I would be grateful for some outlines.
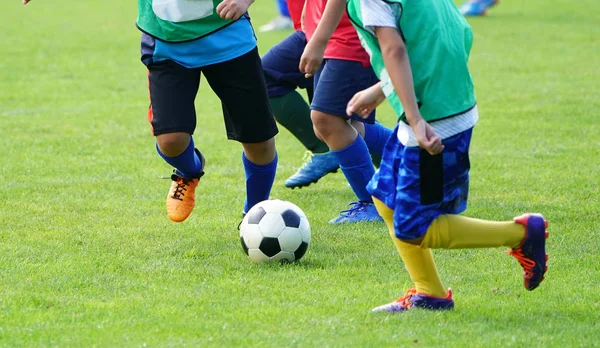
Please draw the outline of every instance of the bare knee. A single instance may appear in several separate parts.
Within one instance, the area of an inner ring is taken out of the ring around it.
[[[334,136],[349,127],[346,119],[337,116],[331,115],[317,111],[312,110],[311,114],[311,118],[315,132],[321,140],[326,140],[331,137]]]
[[[163,134],[156,136],[156,141],[158,146],[160,150],[165,156],[170,157],[175,157],[179,155],[185,151],[188,146],[190,142],[191,136],[189,133],[179,132],[169,133]]]
[[[317,111],[311,111],[311,119],[315,133],[322,141],[324,137],[322,133],[327,134],[331,132],[330,128],[331,128],[330,122],[332,117]]]
[[[339,150],[346,147],[356,140],[357,132],[355,128],[351,126],[345,118],[312,110],[311,117],[315,130],[315,132],[322,141],[326,143],[331,150]]]

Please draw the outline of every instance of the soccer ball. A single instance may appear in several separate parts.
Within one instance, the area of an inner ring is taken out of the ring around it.
[[[291,262],[299,260],[306,252],[310,244],[311,236],[309,223],[303,211],[293,203],[281,200],[266,200],[257,204],[248,211],[240,226],[240,239],[244,251],[254,263],[259,263],[273,261],[286,261]]]

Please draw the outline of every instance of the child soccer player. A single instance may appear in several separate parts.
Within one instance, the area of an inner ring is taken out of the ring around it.
[[[348,105],[348,114],[367,115],[387,97],[400,119],[395,130],[396,136],[390,137],[383,154],[382,164],[370,183],[368,188],[415,286],[397,301],[375,308],[373,311],[401,312],[415,307],[434,310],[452,309],[454,305],[451,289],[445,290],[438,276],[431,249],[436,248],[485,248],[506,246],[523,267],[524,284],[527,290],[534,290],[544,278],[547,258],[545,244],[547,223],[541,215],[525,214],[507,222],[496,222],[474,219],[458,215],[466,209],[469,180],[469,147],[473,128],[478,119],[473,83],[467,65],[472,39],[471,29],[451,0],[348,0],[348,13],[370,55],[373,67],[381,79],[380,83],[355,95]]]
[[[151,105],[149,113],[158,154],[175,169],[172,176],[173,183],[166,200],[167,212],[170,219],[176,222],[186,220],[195,205],[195,189],[204,172],[205,164],[204,156],[195,148],[192,136],[196,127],[196,112],[194,102],[202,74],[221,101],[228,139],[240,142],[243,148],[241,159],[246,175],[246,196],[243,212],[247,212],[256,203],[268,199],[278,165],[274,139],[277,129],[271,110],[253,29],[246,12],[252,1],[248,0],[198,1],[172,0],[165,1],[151,0],[138,0],[138,13],[137,26],[142,32],[142,62],[147,66]]]
[[[301,15],[305,4],[305,0],[288,0],[290,16],[296,30],[285,39],[270,49],[262,58],[262,62],[270,101],[275,119],[299,140],[307,150],[306,160],[303,166],[293,175],[285,181],[285,186],[289,188],[304,187],[316,182],[324,176],[338,170],[339,165],[334,152],[330,151],[327,145],[316,137],[310,117],[310,109],[304,98],[295,90],[299,88],[306,89],[310,103],[312,103],[314,78],[307,78],[299,69],[300,60],[306,46],[306,37],[301,27]],[[391,133],[390,129],[355,121],[353,125],[365,139],[373,160],[379,164],[386,138]],[[384,135],[380,136],[380,129],[387,131]],[[344,108],[347,101],[343,101]]]
[[[356,33],[345,12],[345,0],[307,0],[304,9],[304,31],[308,40],[300,61],[299,70],[309,77],[314,76],[314,95],[311,105],[311,117],[317,137],[324,141],[334,154],[341,169],[358,199],[357,202],[350,203],[351,208],[343,211],[330,223],[342,223],[381,220],[366,187],[375,170],[369,152],[376,154],[373,150],[382,149],[390,134],[391,130],[375,122],[375,113],[371,112],[364,121],[359,115],[346,116],[346,105],[355,93],[377,82],[377,78],[370,66],[368,54],[363,50]],[[360,137],[356,127],[349,120],[365,122],[365,138]]]
[[[262,58],[262,63],[269,96],[275,119],[302,143],[307,150],[306,162],[297,172],[285,181],[285,186],[290,188],[303,187],[315,183],[324,176],[338,170],[339,166],[335,156],[323,142],[316,137],[310,117],[310,108],[306,101],[296,90],[297,88],[306,89],[309,101],[312,101],[313,93],[313,78],[306,78],[299,70],[300,59],[306,45],[306,37],[301,28],[301,16],[305,0],[288,0],[289,13],[294,25],[295,31],[268,51]],[[380,153],[384,151],[382,147]]]
[[[246,175],[246,199],[244,205],[244,213],[260,201],[268,199],[275,175],[277,160],[274,138],[278,131],[270,109],[262,68],[253,30],[246,12],[252,0],[195,1],[175,0],[162,1],[152,0],[138,0],[138,13],[137,26],[142,32],[141,50],[143,63],[147,66],[151,104],[148,115],[156,141],[156,149],[159,155],[174,168],[171,188],[166,198],[167,216],[174,222],[183,221],[189,216],[195,206],[195,190],[200,179],[204,175],[205,159],[199,150],[195,148],[192,136],[196,126],[196,113],[194,102],[199,86],[201,73],[205,76],[211,87],[221,100],[228,138],[241,142],[243,147],[242,160]],[[31,0],[22,0],[25,5]]]

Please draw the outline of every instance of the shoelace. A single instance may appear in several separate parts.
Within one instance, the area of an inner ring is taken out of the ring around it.
[[[340,213],[341,216],[350,216],[364,210],[368,202],[360,201],[356,201],[358,202],[352,202],[348,204],[352,207],[346,210],[342,210]]]
[[[310,163],[312,162],[313,154],[311,151],[306,151],[303,156],[303,160],[304,162],[300,169],[304,168],[305,167]]]
[[[187,178],[181,177],[175,174],[173,174],[171,178],[172,180],[177,182],[177,185],[174,191],[172,198],[175,199],[182,201],[184,199],[181,197],[185,195],[184,191],[187,191],[187,188],[186,188],[193,179],[189,179]]]
[[[416,288],[409,288],[404,295],[395,301],[397,303],[403,308],[410,308],[413,304],[409,301],[412,296],[417,294],[417,292]]]
[[[532,259],[528,258],[522,253],[522,248],[517,248],[519,249],[514,249],[506,252],[508,253],[508,254],[516,258],[521,266],[523,267],[525,273],[525,277],[530,278],[533,274],[532,268],[536,267],[536,263]]]

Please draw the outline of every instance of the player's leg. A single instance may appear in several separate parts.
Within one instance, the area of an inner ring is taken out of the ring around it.
[[[260,59],[257,47],[251,51],[237,58],[221,63],[202,68],[203,73],[213,90],[222,101],[227,135],[229,139],[241,142],[243,146],[242,161],[246,175],[246,198],[244,206],[244,213],[258,202],[268,199],[274,181],[277,164],[277,156],[274,138],[278,131],[271,109],[267,93]]]
[[[262,58],[262,62],[269,96],[274,115],[279,124],[283,126],[303,144],[308,151],[305,164],[292,176],[286,180],[285,186],[291,188],[307,186],[329,173],[337,171],[339,166],[333,154],[329,152],[327,145],[316,137],[310,117],[310,109],[304,98],[295,90],[299,88],[306,88],[311,100],[313,78],[307,79],[299,70],[299,63],[307,40],[303,32],[296,31],[268,51]]]
[[[172,221],[179,222],[185,220],[191,212],[195,204],[195,189],[204,172],[204,159],[200,152],[195,148],[192,136],[196,125],[196,116],[194,102],[200,80],[200,69],[188,69],[168,60],[160,62],[155,62],[148,65],[149,75],[148,73],[151,104],[148,115],[156,138],[156,148],[159,154],[164,160],[175,168],[172,178],[173,182],[166,200],[167,212],[169,217]]]
[[[418,178],[410,175],[411,171],[406,172],[407,177],[398,175],[399,171],[403,169],[403,154],[406,148],[398,141],[397,137],[390,137],[386,144],[381,165],[379,169],[369,184],[368,189],[373,195],[373,199],[379,213],[384,220],[397,250],[401,256],[409,275],[415,286],[407,291],[405,295],[398,300],[386,305],[374,309],[374,311],[383,311],[396,312],[408,309],[412,306],[411,300],[420,306],[432,309],[449,309],[453,307],[453,302],[450,290],[446,291],[442,284],[436,268],[431,250],[407,243],[401,240],[397,236],[395,225],[395,220],[398,216],[402,217],[407,207],[411,208],[419,204],[412,202],[406,205],[401,200],[397,200],[398,187]],[[410,198],[414,195],[409,184],[405,189],[409,191],[406,196]],[[400,214],[395,214],[396,208]],[[409,215],[413,211],[407,211]],[[420,297],[412,297],[418,294]]]
[[[418,293],[429,294],[433,296],[441,298],[445,296],[446,292],[442,284],[436,269],[431,249],[424,249],[419,247],[402,241],[395,236],[394,223],[393,219],[394,211],[388,207],[382,202],[374,197],[374,202],[380,215],[384,220],[395,246],[402,258],[405,265]]]
[[[472,219],[456,215],[466,210],[469,178],[468,173],[470,165],[468,155],[471,133],[471,129],[444,140],[445,151],[439,156],[432,156],[416,147],[402,147],[398,157],[402,159],[402,164],[395,169],[397,180],[396,196],[394,200],[394,241],[405,263],[412,279],[422,278],[429,279],[430,284],[437,282],[437,272],[426,274],[423,267],[417,268],[408,267],[414,262],[424,263],[423,258],[412,251],[417,249],[426,250],[433,248],[471,248],[508,246],[512,249],[511,254],[517,258],[524,269],[524,281],[526,289],[533,290],[542,281],[546,268],[545,240],[547,236],[545,220],[540,215],[528,214],[517,218],[512,222],[497,222]],[[435,288],[419,288],[397,301],[375,309],[394,312],[416,307],[435,309],[432,304],[444,304],[440,300],[443,288],[439,286]],[[385,181],[380,173],[377,185],[384,185]],[[444,297],[447,304],[451,299],[451,292]]]
[[[497,4],[500,0],[467,0],[460,8],[461,13],[466,16],[482,16],[487,14],[487,10]]]
[[[274,115],[278,123],[287,129],[310,151],[314,153],[323,153],[329,150],[327,146],[315,136],[310,118],[310,109],[304,98],[295,89],[300,88],[306,88],[313,83],[313,79],[308,79],[300,72],[298,67],[301,56],[306,45],[306,38],[304,32],[296,31],[279,43],[271,48],[261,59],[268,93]]]
[[[354,128],[356,128],[360,135],[365,141],[370,152],[373,163],[375,167],[379,167],[381,162],[383,149],[389,137],[393,134],[391,129],[382,125],[378,122],[371,124],[361,122],[352,119],[351,123]]]
[[[458,215],[446,214],[438,217],[433,221],[422,239],[410,242],[417,243],[424,248],[460,249],[467,248],[488,248],[505,246],[511,248],[508,253],[516,258],[523,268],[523,280],[526,290],[533,290],[538,287],[544,278],[547,267],[546,263],[548,258],[545,249],[545,239],[549,236],[546,230],[548,223],[541,214],[525,214],[514,218],[514,220],[501,222],[476,219]]]
[[[473,248],[508,247],[512,249],[510,254],[516,257],[524,270],[524,285],[529,290],[535,289],[543,279],[546,268],[545,240],[548,235],[546,231],[547,223],[541,215],[535,214],[527,214],[516,218],[512,221],[501,222],[476,219],[457,215],[466,209],[466,200],[468,193],[468,173],[469,167],[468,148],[471,136],[470,130],[444,140],[445,149],[443,155],[431,160],[441,162],[421,169],[421,179],[428,178],[430,182],[421,182],[421,185],[427,185],[431,188],[436,186],[443,196],[440,207],[439,214],[431,215],[432,219],[422,238],[409,239],[410,243],[417,244],[424,248],[444,248],[448,249],[467,248]],[[432,172],[435,167],[443,169],[444,176],[440,180],[430,175],[423,175],[424,171]],[[420,165],[425,166],[423,158],[426,154],[421,154]],[[426,199],[423,193],[427,191],[421,191],[421,200]],[[431,189],[427,192],[436,195]]]
[[[351,203],[351,208],[340,213],[341,214],[330,223],[339,223],[381,220],[374,206],[369,193],[366,188],[367,184],[375,172],[367,144],[354,127],[348,122],[349,118],[346,114],[346,105],[356,92],[375,84],[377,80],[370,67],[363,67],[361,63],[334,59],[327,59],[323,66],[315,76],[315,94],[311,107],[312,111],[311,116],[317,135],[325,142],[335,155],[346,178],[357,197],[359,201]],[[368,122],[373,123],[375,117],[373,112]]]

